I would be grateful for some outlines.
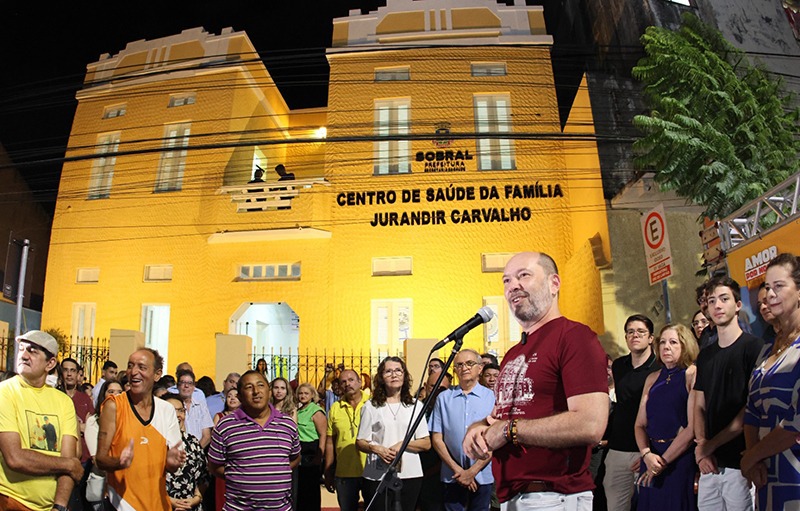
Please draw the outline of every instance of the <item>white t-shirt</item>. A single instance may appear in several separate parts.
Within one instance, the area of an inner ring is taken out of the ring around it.
[[[361,419],[357,439],[379,444],[385,447],[390,447],[402,441],[411,422],[413,422],[412,413],[415,417],[422,412],[422,404],[415,400],[413,407],[399,403],[386,403],[382,406],[376,408],[370,399],[362,406]],[[423,473],[419,455],[406,450],[402,457],[400,469],[397,473],[400,479],[423,477]],[[369,453],[367,457],[363,474],[364,479],[379,480],[389,466],[376,453]],[[414,434],[413,439],[421,439],[430,436],[424,415]]]
[[[89,453],[92,457],[96,456],[99,428],[99,424],[98,417],[94,414],[90,414],[87,418],[85,425],[84,437]]]

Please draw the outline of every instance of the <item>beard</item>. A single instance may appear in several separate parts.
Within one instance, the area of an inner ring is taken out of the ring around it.
[[[546,287],[542,287],[530,293],[523,294],[519,303],[515,306],[510,304],[510,308],[517,319],[522,323],[528,323],[535,322],[542,318],[551,307],[553,299]]]

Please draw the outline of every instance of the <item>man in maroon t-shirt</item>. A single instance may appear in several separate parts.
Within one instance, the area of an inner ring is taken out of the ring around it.
[[[84,468],[84,478],[75,485],[70,500],[70,509],[80,509],[87,508],[88,504],[85,500],[85,487],[91,463],[87,445],[84,438],[85,423],[88,416],[95,413],[95,409],[91,399],[87,394],[79,389],[79,374],[82,369],[78,362],[72,358],[64,358],[61,363],[64,385],[64,391],[73,401],[80,430],[81,444],[81,462]]]
[[[524,331],[522,341],[506,352],[495,389],[496,406],[492,415],[470,427],[463,444],[465,452],[474,459],[485,459],[492,455],[497,494],[504,511],[521,510],[551,503],[549,509],[592,510],[593,478],[588,470],[592,447],[600,441],[606,427],[608,416],[608,393],[605,354],[595,333],[586,326],[562,317],[557,302],[561,282],[556,265],[551,257],[543,253],[524,252],[511,257],[505,268],[503,279],[505,296],[511,309]]]

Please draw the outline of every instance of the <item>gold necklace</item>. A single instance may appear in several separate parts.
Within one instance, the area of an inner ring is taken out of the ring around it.
[[[799,329],[792,332],[785,337],[785,341],[781,342],[780,348],[778,345],[778,340],[776,337],[776,341],[773,347],[773,351],[771,355],[776,357],[780,355],[785,349],[792,345],[794,341],[800,333],[800,329]],[[779,348],[775,349],[777,346]]]

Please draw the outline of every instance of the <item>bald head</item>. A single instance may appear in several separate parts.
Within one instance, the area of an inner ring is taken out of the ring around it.
[[[535,264],[542,268],[546,276],[558,274],[558,269],[555,261],[548,253],[528,251],[516,254],[508,261],[506,268],[513,262],[523,262],[527,265],[531,264]]]

